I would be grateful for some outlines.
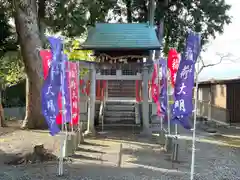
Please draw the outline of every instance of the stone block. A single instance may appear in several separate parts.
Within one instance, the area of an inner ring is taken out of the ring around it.
[[[160,145],[164,145],[165,143],[165,138],[166,140],[165,136],[165,132],[164,131],[160,131],[159,134],[159,143]]]
[[[68,157],[74,155],[74,150],[75,152],[74,145],[74,134],[68,134],[66,138],[65,136],[62,144],[63,145],[63,149],[62,153],[63,157]]]

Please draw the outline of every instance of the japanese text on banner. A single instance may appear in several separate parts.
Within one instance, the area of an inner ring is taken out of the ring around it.
[[[168,67],[170,71],[170,75],[173,88],[175,85],[177,72],[179,67],[179,57],[177,51],[174,49],[170,49],[168,55]]]
[[[79,68],[77,63],[73,62],[69,62],[69,75],[68,80],[70,85],[71,97],[71,107],[72,119],[71,123],[74,125],[78,124],[79,118],[80,109],[79,104],[79,89],[78,82]]]
[[[182,124],[185,128],[189,129],[190,127],[188,120],[186,118],[192,114],[193,108],[192,100],[193,96],[194,78],[195,66],[198,56],[200,52],[200,37],[199,35],[194,33],[195,32],[191,32],[188,34],[186,46],[183,56],[182,54],[182,60],[180,61],[180,65],[177,74],[176,82],[174,91],[175,99],[172,110],[173,112],[173,120],[174,120],[178,123]]]
[[[60,39],[56,38],[49,38],[50,46],[51,44],[52,57],[52,61],[49,72],[45,80],[44,81],[41,94],[42,100],[42,112],[45,118],[49,128],[51,136],[52,135],[53,136],[60,132],[60,130],[56,123],[56,116],[59,110],[58,108],[57,101],[58,94],[60,90],[61,84],[61,71],[60,73],[61,65],[61,58],[62,42]]]
[[[165,59],[161,59],[159,60],[160,70],[160,74],[159,76],[161,77],[160,84],[160,93],[159,98],[161,110],[162,115],[165,117],[167,116],[167,61]]]

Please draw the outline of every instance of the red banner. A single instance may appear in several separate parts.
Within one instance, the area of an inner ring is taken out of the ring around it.
[[[77,63],[73,62],[67,62],[70,64],[68,64],[69,66],[68,81],[70,85],[71,105],[71,109],[72,119],[71,124],[75,125],[78,124],[80,111],[79,103],[80,99],[79,95],[78,78],[78,72],[79,68]]]
[[[40,55],[42,59],[43,74],[44,80],[47,78],[49,69],[50,67],[51,62],[52,58],[52,55],[50,50],[42,50],[40,51]]]
[[[78,123],[79,117],[80,109],[78,101],[80,100],[79,93],[79,88],[77,85],[78,66],[77,63],[71,62],[65,63],[70,66],[69,68],[71,73],[66,73],[68,77],[68,81],[69,85],[71,83],[70,91],[71,95],[71,104],[72,110],[71,108],[72,116],[72,121],[74,125]],[[43,50],[39,52],[42,59],[43,72],[44,80],[47,78],[51,62],[52,58],[52,55],[50,50]],[[60,125],[62,122],[62,114],[59,112],[56,118],[56,123]],[[58,95],[58,106],[60,110],[62,107],[61,94],[60,92]],[[71,80],[69,75],[70,75],[71,74]]]
[[[105,92],[105,90],[107,86],[107,82],[108,81],[104,80],[102,82],[102,87],[101,100],[104,100]]]
[[[40,53],[41,59],[42,57],[42,61],[43,73],[44,79],[45,81],[48,75],[49,70],[52,59],[52,55],[50,50],[41,50]],[[59,112],[56,118],[56,122],[57,124],[61,124],[62,120],[62,116],[60,112]],[[60,110],[62,107],[61,97],[61,93],[59,93],[58,96],[58,106]]]
[[[179,65],[179,57],[177,51],[174,49],[170,49],[168,55],[168,67],[170,71],[171,80],[173,88],[175,85],[176,77]]]
[[[152,85],[151,90],[152,98],[155,103],[157,106],[157,114],[160,115],[161,111],[159,99],[159,89],[158,74],[158,66],[155,62],[154,67],[154,68],[152,76]]]
[[[136,97],[136,102],[140,102],[141,101],[140,98],[139,83],[139,80],[136,80],[135,83],[135,87],[136,95],[135,93]]]

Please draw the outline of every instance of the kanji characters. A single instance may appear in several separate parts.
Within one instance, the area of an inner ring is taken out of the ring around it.
[[[72,87],[75,91],[76,87],[76,82],[75,81],[71,81],[71,89]]]
[[[52,86],[50,86],[52,85],[48,86],[48,89],[46,94],[49,95],[54,95],[54,93],[52,91]]]
[[[177,57],[173,59],[172,64],[172,69],[175,71],[177,71],[179,66],[179,62]]]
[[[50,111],[55,112],[55,108],[53,102],[53,100],[49,100],[47,103],[47,107]]]
[[[177,92],[178,95],[182,94],[186,94],[186,92],[184,90],[186,87],[184,83],[182,83],[182,84],[178,93]]]
[[[182,99],[178,100],[176,100],[174,106],[175,109],[179,108],[180,111],[185,112],[186,111],[185,106],[185,101]]]
[[[192,65],[184,65],[184,66],[180,74],[180,77],[185,80],[188,78],[188,75],[191,71],[192,73]]]
[[[179,104],[179,110],[185,112],[186,111],[185,106],[185,101],[182,99],[180,99]]]
[[[185,56],[186,60],[194,61],[193,60],[193,50],[189,47],[187,47],[187,49],[185,53]]]
[[[73,101],[72,104],[74,109],[77,109],[78,105],[78,102],[77,101]]]

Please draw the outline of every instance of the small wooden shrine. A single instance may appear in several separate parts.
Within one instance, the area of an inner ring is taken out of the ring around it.
[[[91,87],[92,94],[96,87],[96,83],[92,83],[98,80],[103,80],[107,81],[107,99],[115,98],[117,101],[126,98],[130,98],[135,99],[136,94],[135,83],[136,81],[140,81],[145,85],[142,89],[143,103],[142,101],[143,106],[148,106],[148,86],[147,88],[148,80],[148,68],[145,66],[145,76],[143,71],[144,63],[152,60],[149,55],[151,50],[160,50],[160,44],[154,28],[145,23],[140,24],[126,23],[100,23],[89,29],[87,38],[80,48],[84,50],[92,50],[97,62],[92,66]],[[142,114],[142,118],[148,118],[148,111],[146,107]],[[95,103],[96,96],[95,98],[93,94],[89,97],[92,99],[91,103]],[[95,112],[92,109],[91,114]],[[90,120],[94,118],[91,116]]]

